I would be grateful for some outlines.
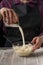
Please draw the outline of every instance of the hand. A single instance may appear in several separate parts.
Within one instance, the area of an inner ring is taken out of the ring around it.
[[[27,3],[31,0],[20,0],[21,3]]]
[[[3,21],[9,24],[11,24],[15,23],[19,21],[18,18],[17,14],[11,9],[6,8],[2,8],[0,11],[0,12],[3,17]]]
[[[34,51],[39,48],[40,48],[43,42],[43,36],[41,36],[33,38],[32,42],[30,43],[33,43],[33,51]]]

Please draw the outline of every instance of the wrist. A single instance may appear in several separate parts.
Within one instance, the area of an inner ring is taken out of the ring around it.
[[[40,35],[41,43],[43,43],[43,34],[41,37]]]

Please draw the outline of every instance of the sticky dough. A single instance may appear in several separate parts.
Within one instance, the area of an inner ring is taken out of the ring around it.
[[[30,44],[22,46],[18,46],[14,47],[13,45],[13,48],[17,55],[22,56],[27,56],[31,54],[32,52],[32,45],[28,45]]]

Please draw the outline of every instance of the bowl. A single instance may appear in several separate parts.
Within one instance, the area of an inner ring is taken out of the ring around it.
[[[14,52],[19,56],[29,56],[32,52],[32,45],[30,44],[25,44],[27,45],[19,46],[13,46]]]

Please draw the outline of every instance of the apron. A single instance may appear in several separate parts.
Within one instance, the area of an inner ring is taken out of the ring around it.
[[[2,19],[0,22],[0,47],[4,47],[6,39],[2,36],[5,35],[7,34],[5,32],[4,34],[3,28],[3,24],[4,26],[3,21]]]
[[[37,0],[35,0],[34,3],[30,3],[34,5],[34,7],[29,6],[29,4],[22,4],[24,3],[14,4],[12,5],[12,9],[18,14],[19,18],[19,23],[18,23],[22,28],[24,33],[26,44],[29,40],[30,43],[31,41],[34,37],[39,35],[40,33],[41,19],[39,11],[37,5],[37,3],[38,5]],[[9,36],[12,35],[14,36],[14,42],[18,42],[21,43],[22,45],[21,41],[22,43],[22,40],[20,32],[18,28],[13,28],[10,30],[11,34],[10,32]]]

